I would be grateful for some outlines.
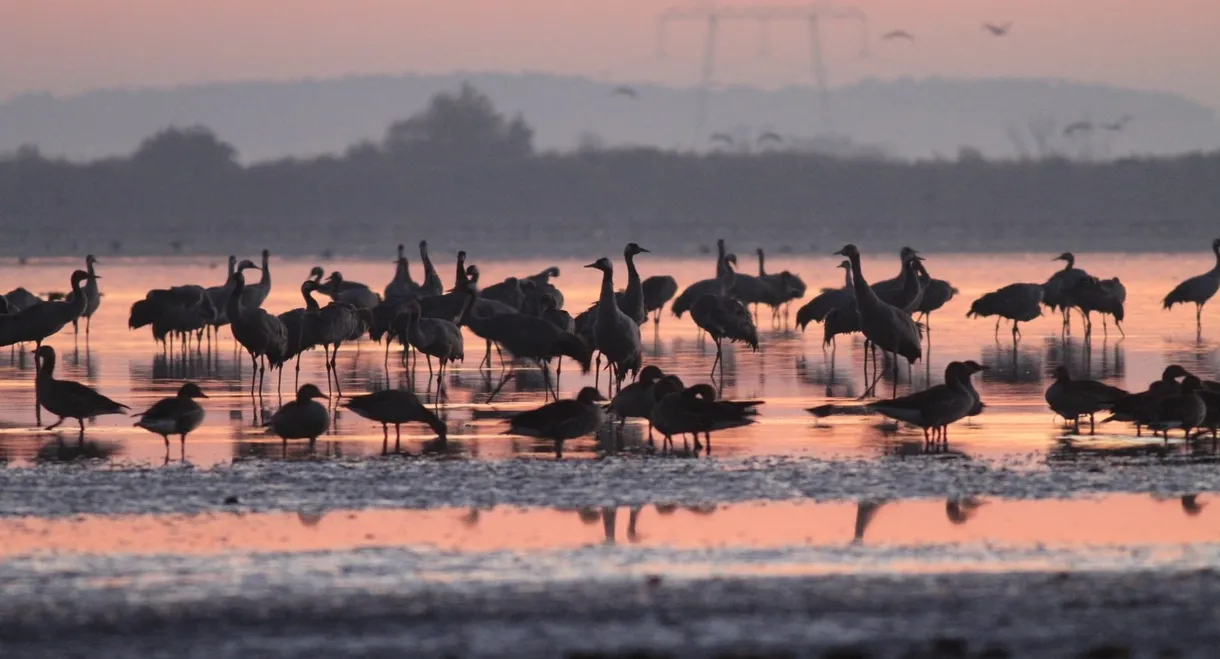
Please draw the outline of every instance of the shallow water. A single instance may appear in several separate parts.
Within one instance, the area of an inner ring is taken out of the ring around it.
[[[974,359],[991,367],[976,384],[988,407],[983,415],[951,429],[950,450],[978,458],[1063,451],[1065,434],[1044,405],[1043,394],[1056,365],[1129,389],[1143,389],[1167,363],[1179,362],[1203,377],[1220,375],[1206,313],[1203,338],[1196,341],[1192,309],[1160,310],[1159,300],[1179,279],[1208,269],[1208,259],[1150,255],[1080,255],[1078,265],[1099,276],[1121,276],[1128,290],[1126,337],[1099,335],[1087,346],[1077,321],[1072,337],[1061,338],[1057,318],[1049,314],[1025,327],[1018,344],[1003,327],[996,339],[993,321],[964,318],[971,299],[1010,282],[1043,280],[1061,265],[1045,255],[940,255],[928,256],[928,270],[958,287],[961,293],[932,317],[928,358],[914,367],[912,384],[900,369],[899,393],[938,382],[948,360]],[[147,332],[126,329],[128,307],[149,288],[188,283],[219,285],[225,276],[221,259],[106,260],[98,266],[104,298],[89,335],[74,336],[70,327],[49,341],[61,353],[57,377],[83,381],[138,411],[169,394],[186,378],[198,382],[208,394],[206,424],[188,439],[184,459],[200,467],[240,457],[282,457],[279,440],[264,434],[258,421],[283,400],[270,380],[261,399],[249,396],[250,365],[225,330],[209,350],[165,356]],[[864,458],[922,451],[918,431],[897,429],[872,417],[837,417],[817,423],[803,409],[826,402],[848,402],[863,392],[860,337],[840,338],[836,350],[824,352],[818,324],[801,333],[782,323],[773,327],[764,310],[759,353],[735,346],[725,354],[723,396],[766,400],[759,424],[714,435],[714,453],[721,457],[767,454],[806,455],[828,458]],[[32,360],[28,354],[0,355],[0,452],[12,467],[88,456],[114,462],[160,464],[167,458],[160,438],[131,427],[127,419],[113,416],[93,420],[81,445],[71,424],[50,433],[37,428],[32,387]],[[479,370],[483,342],[466,334],[467,360],[452,370],[442,414],[462,455],[479,459],[551,454],[548,443],[502,435],[502,414],[542,403],[544,382],[536,369],[520,364],[491,401],[502,369]],[[687,317],[679,320],[666,311],[659,326],[642,327],[646,359],[690,382],[708,381],[715,351]],[[406,374],[395,354],[384,367],[384,348],[367,341],[343,348],[338,361],[345,395],[406,383]],[[382,450],[382,428],[339,408],[331,432],[318,443],[318,453],[347,456],[376,455]],[[771,272],[783,268],[800,274],[809,286],[808,299],[824,286],[842,286],[837,257],[807,258],[775,254],[768,263]],[[36,292],[66,289],[72,261],[5,267],[10,287],[22,285]],[[297,287],[312,263],[272,260],[273,290],[264,307],[276,313],[302,305]],[[559,284],[571,311],[580,311],[596,297],[600,277],[579,262],[561,261]],[[640,256],[641,275],[673,274],[682,286],[713,274],[712,258],[676,260]],[[379,290],[393,273],[388,262],[327,263],[327,267]],[[538,271],[554,263],[539,261],[484,261],[472,253],[486,283]],[[1097,436],[1074,441],[1068,449],[1127,447],[1130,428],[1103,426]],[[874,280],[895,275],[898,258],[884,255],[865,261],[865,275]],[[321,353],[309,352],[302,360],[301,382],[324,382]],[[561,380],[562,396],[594,381],[567,362]],[[599,443],[592,438],[568,443],[564,454],[574,458],[596,456]],[[641,447],[647,436],[643,425],[634,422],[626,427],[627,447]],[[427,437],[421,427],[404,428],[406,448],[416,450]],[[288,369],[282,393],[291,397],[293,372]],[[304,445],[289,445],[287,458],[304,455]],[[444,279],[452,278],[450,261],[437,263]],[[431,383],[420,373],[419,388]],[[172,459],[183,457],[174,445]]]

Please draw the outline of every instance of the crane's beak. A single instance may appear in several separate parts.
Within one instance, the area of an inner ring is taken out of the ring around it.
[[[599,267],[597,263],[596,262],[594,263],[588,264],[582,267],[588,268],[592,268],[596,269]]]
[[[650,253],[650,250],[649,250],[645,248],[639,247],[638,250],[643,253]]]
[[[98,279],[103,278],[99,275],[94,274],[89,276],[94,279]]]
[[[845,252],[841,249],[837,251],[832,254],[835,255],[846,256]]]
[[[911,259],[915,262],[923,262],[926,260],[925,259],[917,254],[915,254]]]

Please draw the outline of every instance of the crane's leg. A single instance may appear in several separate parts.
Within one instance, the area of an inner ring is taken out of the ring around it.
[[[299,352],[295,360],[294,390],[299,389],[300,356]]]
[[[898,353],[891,353],[892,357],[892,398],[897,398],[896,391],[898,382],[899,372],[898,361],[897,363]]]
[[[1108,330],[1106,316],[1103,312],[1102,316],[1103,324],[1103,340],[1108,339]]]
[[[601,368],[601,354],[599,350],[595,358],[595,389],[599,389],[600,374]]]
[[[337,356],[342,342],[336,342],[331,354],[331,371],[333,374],[335,381],[335,389],[338,396],[342,397],[342,392],[340,380],[337,371]]]
[[[426,360],[429,371],[429,390],[432,381],[435,376],[431,362],[431,355],[425,354]],[[438,395],[439,393],[439,383],[438,385]]]
[[[1118,329],[1120,333],[1120,337],[1124,339],[1125,339],[1125,332],[1122,327],[1121,325],[1121,321],[1116,320],[1116,326]]]
[[[252,351],[250,355],[252,363],[251,397],[254,398],[255,392],[255,385],[257,380],[258,370],[258,365],[257,358]]]
[[[401,424],[396,423],[396,450],[395,448],[396,453],[401,451]]]
[[[563,357],[561,356],[557,357],[556,367],[555,386],[555,394],[557,400],[560,387],[560,379],[561,375],[562,361]]]
[[[997,319],[994,331],[994,337],[997,342],[998,342],[998,330],[1002,319],[1001,317],[997,317]]]
[[[1019,341],[1020,333],[1018,327],[1018,321],[1014,320],[1012,330],[1012,334],[1014,345]]]
[[[329,344],[323,344],[324,352],[324,364],[326,371],[328,386],[328,393],[331,393],[331,373],[330,350]]]
[[[1200,303],[1196,303],[1196,315],[1197,337],[1201,336],[1201,312],[1204,305]]]

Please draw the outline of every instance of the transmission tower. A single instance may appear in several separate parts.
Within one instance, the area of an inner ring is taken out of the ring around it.
[[[800,22],[806,25],[810,51],[812,81],[818,100],[818,108],[823,130],[833,130],[833,118],[826,66],[822,53],[821,32],[823,24],[838,20],[856,21],[860,24],[861,55],[868,57],[869,31],[867,15],[860,9],[852,7],[835,7],[823,4],[775,6],[741,6],[717,8],[707,1],[692,7],[672,7],[662,12],[657,19],[657,43],[658,55],[664,55],[666,34],[670,24],[680,22],[702,23],[706,25],[706,32],[700,77],[699,97],[695,125],[695,145],[702,138],[705,128],[709,92],[713,80],[720,24],[728,22],[750,22],[759,26],[761,39],[765,42],[769,25],[774,22]]]

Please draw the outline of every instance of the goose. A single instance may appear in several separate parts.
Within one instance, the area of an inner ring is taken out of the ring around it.
[[[288,402],[274,413],[266,425],[270,434],[275,434],[281,438],[286,448],[288,439],[309,439],[312,447],[317,438],[328,430],[330,425],[330,415],[326,407],[316,402],[316,399],[328,399],[314,384],[305,384],[298,389],[295,400]]]
[[[395,389],[387,389],[353,397],[344,406],[359,416],[383,424],[383,455],[388,450],[388,425],[393,424],[396,430],[395,452],[401,452],[401,423],[422,422],[429,426],[442,443],[447,439],[447,431],[445,423],[423,404],[413,392]]]
[[[647,365],[641,369],[637,381],[623,387],[613,398],[607,408],[608,412],[619,419],[619,426],[620,434],[628,418],[640,418],[648,420],[649,435],[651,440],[652,432],[651,413],[656,404],[655,385],[664,375],[661,369],[654,365]]]
[[[1090,423],[1090,433],[1094,432],[1096,412],[1108,410],[1120,399],[1130,394],[1126,391],[1094,380],[1073,380],[1067,366],[1061,365],[1055,369],[1055,380],[1045,392],[1045,398],[1050,408],[1057,414],[1072,421],[1075,432],[1079,433],[1081,415],[1088,415]]]
[[[704,448],[699,439],[699,433],[704,433],[706,440],[706,450],[710,455],[711,449],[710,432],[749,425],[755,422],[758,412],[755,408],[764,401],[729,401],[717,400],[714,387],[707,384],[697,384],[685,389],[675,389],[676,384],[665,380],[664,384],[658,383],[654,392],[659,398],[650,416],[651,423],[664,437],[663,448],[673,446],[672,435],[677,434],[694,434],[694,448],[697,453]]]
[[[1164,369],[1160,379],[1151,383],[1145,391],[1129,394],[1114,401],[1110,408],[1110,415],[1100,422],[1103,424],[1115,421],[1130,422],[1136,424],[1137,436],[1141,435],[1141,429],[1151,421],[1156,407],[1163,398],[1179,393],[1180,387],[1177,380],[1191,374],[1181,366],[1174,363]]]
[[[133,425],[162,436],[165,444],[167,461],[169,456],[170,446],[168,436],[172,434],[180,435],[181,458],[185,461],[185,442],[187,435],[201,425],[205,417],[205,410],[194,400],[207,397],[196,383],[187,382],[182,385],[175,396],[163,398],[146,410],[138,415],[141,419]]]
[[[947,446],[947,426],[967,416],[976,406],[977,399],[967,382],[973,374],[989,368],[974,362],[967,363],[953,361],[946,366],[944,383],[910,395],[860,406],[825,405],[807,409],[813,416],[822,417],[858,409],[879,413],[889,418],[916,426],[923,430],[925,445],[936,441],[938,431],[941,441]]]
[[[606,400],[597,389],[590,387],[583,387],[575,399],[558,400],[535,409],[516,414],[509,419],[509,429],[504,433],[553,440],[556,459],[561,459],[564,441],[589,435],[596,432],[604,422],[603,410],[598,402]]]
[[[84,419],[104,415],[124,413],[128,406],[118,403],[99,393],[94,389],[79,382],[55,379],[56,353],[53,347],[45,344],[33,351],[38,367],[35,385],[38,401],[42,408],[57,416],[59,420],[44,429],[51,430],[57,427],[68,418],[78,419],[82,438],[84,433]]]
[[[1198,393],[1202,388],[1202,382],[1195,375],[1187,375],[1183,380],[1179,392],[1161,398],[1156,406],[1151,419],[1147,425],[1151,430],[1163,432],[1168,443],[1168,431],[1172,429],[1183,429],[1185,439],[1189,440],[1191,431],[1203,425],[1207,415],[1207,407]]]
[[[67,325],[81,316],[86,308],[87,300],[81,285],[91,277],[86,271],[78,270],[72,274],[71,280],[72,294],[62,301],[50,301],[30,306],[15,314],[11,314],[0,318],[0,347],[31,342],[40,347],[43,341],[57,333]]]
[[[1162,302],[1164,310],[1170,310],[1176,304],[1194,303],[1196,307],[1196,322],[1197,334],[1201,334],[1201,314],[1203,307],[1220,289],[1220,237],[1212,240],[1212,250],[1216,260],[1215,266],[1209,272],[1187,279],[1179,284],[1163,298]]]
[[[855,245],[849,244],[835,253],[846,257],[851,263],[853,283],[862,332],[874,347],[907,359],[909,364],[922,359],[922,338],[918,327],[909,313],[881,301],[865,279],[861,270],[860,253]],[[894,388],[896,394],[898,359],[893,360]],[[870,391],[875,385],[875,381],[868,386]],[[880,378],[875,374],[875,380]]]
[[[1042,315],[1042,305],[1044,301],[1045,286],[1031,283],[1015,283],[986,294],[972,302],[970,310],[966,314],[968,318],[997,316],[995,334],[998,339],[998,331],[1001,320],[1006,319],[1013,321],[1012,334],[1015,343],[1020,337],[1018,323],[1031,321]]]

